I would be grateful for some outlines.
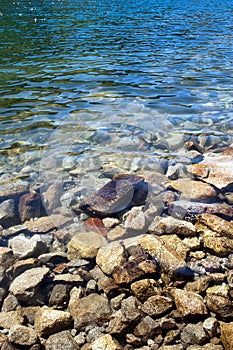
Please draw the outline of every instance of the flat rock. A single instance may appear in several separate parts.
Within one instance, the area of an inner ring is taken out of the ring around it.
[[[112,242],[104,246],[99,248],[96,258],[96,262],[103,272],[109,275],[113,272],[114,268],[126,262],[126,256],[124,247],[118,242]]]
[[[118,341],[108,334],[106,334],[100,337],[92,343],[91,348],[93,350],[108,350],[106,349],[113,350],[123,350],[123,348]]]
[[[19,300],[24,300],[26,301],[34,296],[40,285],[49,272],[49,268],[43,267],[37,267],[25,271],[25,272],[16,277],[12,282],[9,288],[9,291],[13,293]]]
[[[226,217],[233,218],[233,207],[225,203],[209,203],[193,202],[185,200],[179,200],[177,201],[169,202],[168,205],[168,210],[169,214],[178,219],[185,219],[187,218],[196,219],[198,214],[209,213],[219,215]]]
[[[160,217],[158,216],[154,218],[154,219],[151,223],[148,229],[149,232],[157,235],[172,234],[176,234],[183,237],[195,236],[196,234],[195,226],[190,222],[188,222],[184,220],[180,220],[170,216],[168,217]]]
[[[223,323],[223,321],[220,325],[221,329],[221,340],[223,344],[225,350],[232,350],[233,348],[233,322],[227,323]]]
[[[91,195],[84,201],[79,205],[80,209],[88,214],[88,215],[104,217],[109,216],[113,216],[119,213],[136,205],[136,206],[143,205],[147,196],[148,192],[148,184],[144,180],[144,178],[139,176],[128,174],[123,174],[115,176],[110,182],[105,185],[97,192]],[[72,208],[76,211],[75,207]]]
[[[10,328],[10,330],[8,336],[9,341],[18,345],[25,346],[30,346],[36,343],[37,339],[37,335],[35,331],[31,328],[21,325],[15,325]]]
[[[199,162],[201,163],[194,164],[189,167],[189,171],[203,179],[204,181],[213,185],[220,189],[223,189],[232,184],[233,184],[233,155],[217,155],[211,154],[213,155],[206,155],[203,161]]]
[[[169,182],[172,187],[181,193],[180,199],[187,199],[192,201],[209,202],[214,200],[217,195],[216,191],[210,184],[199,181],[193,180],[189,178],[179,178],[181,179],[174,180],[170,180]]]
[[[97,254],[99,248],[104,246],[107,245],[107,240],[103,237],[98,234],[98,233],[90,231],[91,232],[80,232],[74,235],[68,245],[68,258],[69,260],[81,258],[95,258]]]
[[[13,199],[18,200],[20,197],[28,192],[28,186],[26,185],[14,185],[12,182],[12,184],[1,186],[0,195],[0,200],[1,202],[8,199]]]
[[[75,294],[71,296],[68,307],[68,310],[74,319],[74,328],[78,330],[82,330],[84,328],[89,324],[98,323],[104,323],[109,317],[111,313],[109,302],[107,298],[101,295],[95,294],[97,293],[93,293],[89,295],[81,298]]]
[[[219,234],[228,237],[232,239],[233,237],[233,222],[230,222],[219,217],[215,215],[206,213],[208,214],[203,214],[198,216],[198,219],[195,225],[195,226],[198,231],[202,230],[205,226],[211,230],[218,233]]]
[[[62,311],[53,309],[53,308],[48,307],[44,306],[37,311],[35,315],[35,319],[34,326],[36,332],[40,337],[44,337],[46,338],[52,334],[62,331],[69,327],[70,323],[71,325],[72,318],[69,312]]]
[[[206,306],[205,306],[203,298],[199,295],[195,293],[179,289],[174,289],[172,293],[174,297],[175,303],[178,310],[182,315],[183,317],[194,318],[200,316],[205,316],[208,314]]]
[[[52,335],[46,340],[45,345],[45,350],[58,350],[62,349],[67,350],[80,350],[80,348],[72,336],[69,331],[63,331]]]
[[[26,227],[28,231],[33,232],[38,232],[44,233],[48,232],[57,228],[61,228],[67,225],[72,222],[72,218],[61,214],[51,214],[53,215],[41,217],[35,220],[32,220],[24,222],[24,226]]]

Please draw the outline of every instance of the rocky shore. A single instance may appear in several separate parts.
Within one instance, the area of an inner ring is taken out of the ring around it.
[[[99,178],[99,190],[87,195],[82,185],[75,181],[78,169],[69,168],[69,177],[64,186],[55,179],[42,184],[33,184],[26,179],[17,184],[9,180],[6,174],[1,175],[0,209],[0,350],[57,350],[61,349],[94,350],[202,350],[233,350],[233,147],[229,146],[220,152],[204,152],[195,142],[187,142],[185,153],[176,161],[163,160],[153,169],[138,169],[128,174],[112,171]]]

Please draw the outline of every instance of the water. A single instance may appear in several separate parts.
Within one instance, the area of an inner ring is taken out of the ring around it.
[[[191,1],[187,0],[139,1],[118,0],[88,1],[73,0],[49,1],[16,1],[0,0],[0,162],[3,172],[15,174],[29,166],[33,168],[35,179],[37,171],[47,163],[48,150],[52,150],[52,158],[57,160],[54,167],[71,169],[81,163],[87,172],[116,166],[124,170],[133,171],[158,157],[174,157],[186,139],[193,138],[206,147],[228,146],[232,141],[233,113],[233,47],[233,4],[231,0],[207,0]]]

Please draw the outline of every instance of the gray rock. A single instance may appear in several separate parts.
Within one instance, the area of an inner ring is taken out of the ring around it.
[[[124,226],[128,232],[138,233],[139,234],[144,233],[146,232],[147,224],[145,215],[143,211],[143,207],[133,207],[129,212],[124,215],[124,221],[125,219]]]
[[[40,285],[49,272],[49,269],[44,267],[36,267],[38,268],[34,268],[27,270],[14,279],[9,288],[9,291],[13,293],[17,298],[17,299],[27,301],[35,295]]]
[[[3,312],[7,312],[16,310],[16,309],[19,305],[19,303],[17,299],[14,295],[10,294],[9,293],[5,299],[4,299],[1,311]]]
[[[206,331],[210,338],[216,337],[217,335],[217,331],[219,323],[215,317],[210,317],[206,319],[205,319],[203,323],[203,327],[205,331]]]
[[[0,225],[4,228],[10,227],[11,226],[16,225],[20,222],[16,208],[16,205],[14,199],[8,199],[0,203]]]
[[[51,306],[60,307],[58,306],[66,307],[68,303],[69,297],[69,289],[70,289],[67,284],[58,284],[54,286],[51,292],[51,294],[49,298],[49,306]]]
[[[45,243],[42,239],[40,235],[34,235],[29,239],[25,237],[25,236],[21,234],[9,240],[9,247],[13,249],[13,254],[19,259],[23,259],[31,257],[37,257],[41,254],[45,253],[48,249]]]
[[[52,335],[48,338],[45,344],[45,350],[80,350],[80,348],[71,335],[69,331],[63,331]]]
[[[101,247],[98,251],[96,258],[96,262],[103,272],[109,275],[112,273],[115,267],[123,264],[126,260],[126,255],[124,247],[118,242],[111,242],[105,246]]]
[[[183,343],[188,344],[193,344],[202,345],[206,342],[208,338],[206,332],[204,331],[202,323],[195,324],[191,324],[186,325],[182,331],[181,334],[181,339]]]
[[[154,319],[149,316],[146,316],[140,321],[134,329],[134,335],[143,339],[144,344],[148,339],[152,339],[156,336],[162,333],[161,329],[158,323]]]
[[[140,308],[143,312],[152,317],[156,317],[164,314],[170,310],[173,306],[173,302],[170,298],[159,295],[156,295],[149,297]]]
[[[141,304],[135,297],[131,296],[126,299],[123,299],[121,303],[121,308],[122,312],[125,317],[125,319],[129,321],[130,322],[139,320],[142,314],[139,308],[139,307]]]
[[[170,216],[168,217],[155,217],[148,229],[149,232],[154,233],[157,235],[170,234],[176,234],[183,237],[190,236],[195,236],[196,234],[195,226],[190,222],[188,222],[184,220],[179,220]]]
[[[21,325],[16,325],[12,327],[11,328],[8,335],[8,337],[9,341],[18,345],[25,346],[30,346],[36,343],[37,339],[37,335],[35,331],[31,328]]]

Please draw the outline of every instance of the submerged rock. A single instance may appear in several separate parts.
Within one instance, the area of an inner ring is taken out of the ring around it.
[[[116,176],[109,182],[105,185],[97,192],[91,195],[84,201],[79,205],[80,209],[85,212],[89,215],[100,216],[100,217],[113,216],[121,212],[134,206],[139,206],[144,204],[146,198],[148,193],[148,184],[144,180],[144,178],[139,176],[128,174],[122,174]],[[77,209],[73,206],[74,211]]]
[[[23,222],[27,221],[32,218],[39,217],[42,215],[42,200],[40,194],[35,191],[26,194],[21,197],[20,196],[18,211],[19,209],[19,215],[22,223]]]

